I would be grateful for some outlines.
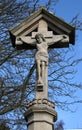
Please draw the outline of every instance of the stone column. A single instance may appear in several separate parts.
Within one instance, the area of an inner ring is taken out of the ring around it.
[[[27,124],[28,130],[54,130],[54,122],[55,122],[57,118],[57,114],[54,110],[54,106],[53,102],[50,101],[46,99],[34,99],[33,101],[29,102],[29,104],[27,106],[27,112],[25,114],[25,118],[27,122]]]

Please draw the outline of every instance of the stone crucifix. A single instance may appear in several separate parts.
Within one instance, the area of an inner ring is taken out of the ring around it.
[[[65,35],[66,34],[60,35],[53,35],[53,31],[48,31],[48,26],[46,21],[42,20],[40,20],[39,23],[38,27],[38,31],[36,32],[32,32],[32,36],[21,36],[17,37],[16,41],[16,45],[29,44],[29,49],[32,46],[37,49],[35,56],[35,60],[36,64],[37,75],[36,88],[37,88],[36,91],[41,91],[39,92],[43,91],[43,95],[44,94],[46,95],[45,98],[47,98],[47,94],[48,92],[47,93],[48,83],[47,79],[48,75],[47,71],[48,65],[48,47],[49,47],[58,43],[68,43],[69,41],[69,36]],[[38,96],[36,97],[40,98],[42,97]],[[40,96],[40,93],[39,94]]]

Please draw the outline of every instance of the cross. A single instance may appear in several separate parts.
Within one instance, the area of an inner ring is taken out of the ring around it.
[[[66,35],[65,34],[61,35],[53,35],[53,31],[48,31],[48,26],[46,21],[42,20],[40,20],[38,26],[38,31],[36,32],[32,32],[32,36],[23,36],[17,37],[16,41],[16,45],[19,46],[23,45],[21,44],[25,44],[27,45],[27,49],[30,48],[34,49],[35,48],[37,49],[35,57],[36,67],[37,74],[36,89],[36,98],[39,99],[48,98],[48,78],[47,80],[48,76],[48,47],[52,46],[52,44],[54,49],[54,45],[60,43],[60,44],[63,43],[68,43],[69,41],[69,37]]]
[[[42,20],[40,20],[39,23],[38,28],[38,33],[41,33],[45,36],[44,37],[48,38],[52,38],[53,36],[53,32],[52,31],[48,31],[48,26],[46,21]],[[35,38],[35,36],[37,33],[37,32],[32,32],[32,38]]]

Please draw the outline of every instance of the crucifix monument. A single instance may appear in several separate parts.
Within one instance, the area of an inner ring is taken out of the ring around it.
[[[35,94],[35,99],[27,104],[27,111],[25,114],[26,121],[28,122],[28,130],[43,130],[41,129],[49,130],[53,130],[54,128],[54,121],[56,121],[57,115],[56,111],[54,109],[54,103],[48,100],[48,48],[60,48],[69,47],[69,44],[74,44],[74,40],[75,28],[68,24],[64,21],[55,16],[42,7],[28,18],[24,20],[24,21],[14,28],[10,30],[10,34],[13,45],[15,47],[18,49],[36,49],[35,59],[36,67],[36,75]]]
[[[47,79],[48,75],[47,73],[48,63],[48,46],[49,48],[52,44],[53,45],[58,42],[64,43],[67,42],[68,44],[69,40],[69,37],[66,35],[65,34],[61,35],[53,35],[53,32],[51,31],[46,30],[48,29],[47,23],[43,20],[40,20],[39,23],[38,27],[38,31],[36,32],[32,32],[32,36],[19,36],[16,40],[16,45],[20,45],[19,46],[23,44],[24,43],[28,45],[29,46],[33,46],[37,49],[35,57],[36,66],[37,74],[36,89],[36,94],[36,98],[49,98],[47,97],[48,91],[47,93],[48,83]],[[41,91],[43,92],[39,93],[37,91]]]

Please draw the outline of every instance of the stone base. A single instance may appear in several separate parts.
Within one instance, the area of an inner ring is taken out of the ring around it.
[[[36,99],[34,100],[27,105],[28,110],[27,111],[25,114],[25,118],[27,122],[27,124],[28,130],[54,130],[54,123],[57,119],[57,114],[54,110],[54,104],[48,100],[46,99]]]

